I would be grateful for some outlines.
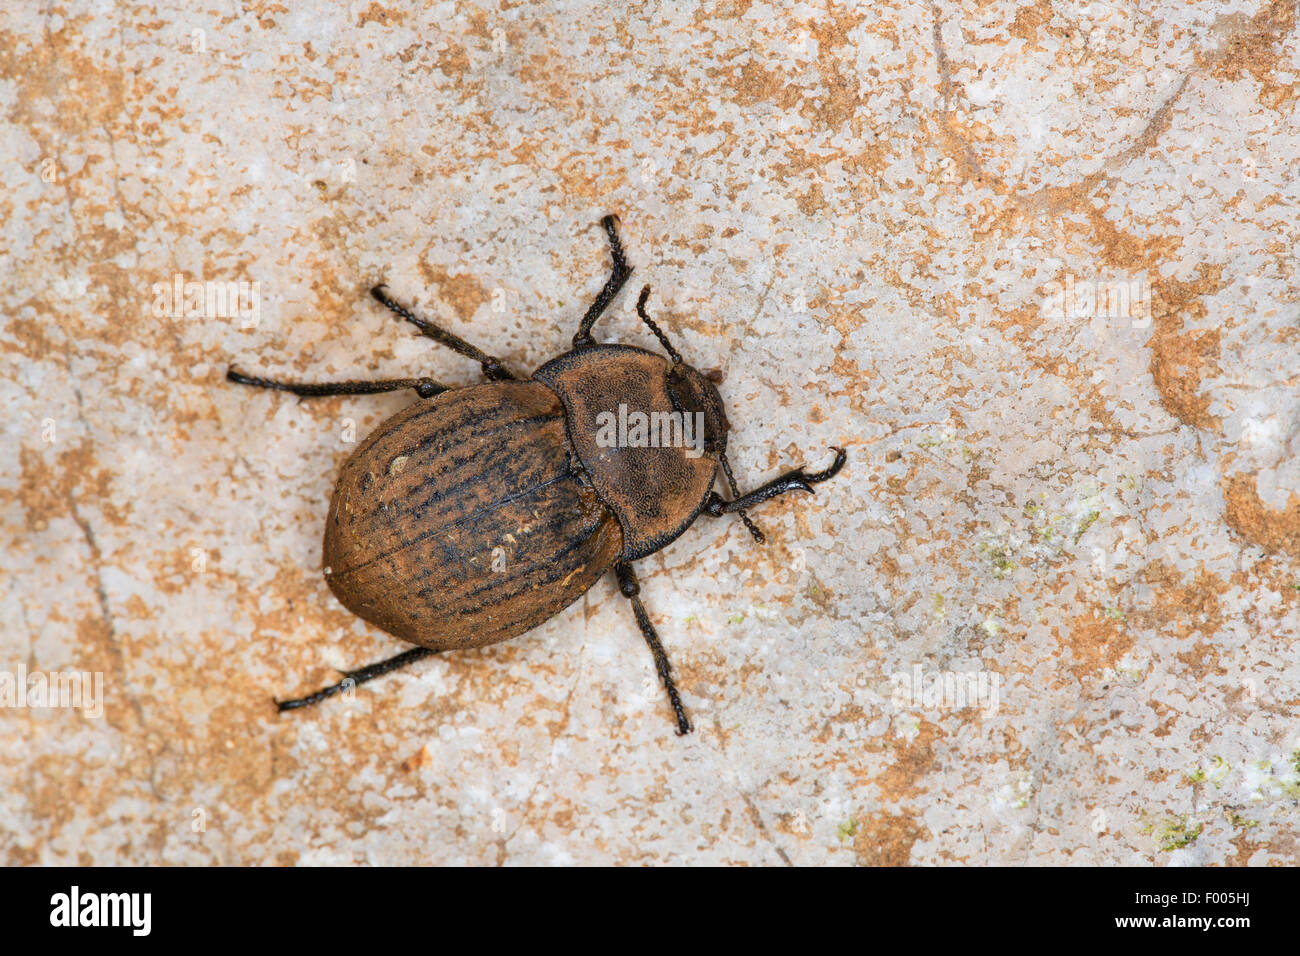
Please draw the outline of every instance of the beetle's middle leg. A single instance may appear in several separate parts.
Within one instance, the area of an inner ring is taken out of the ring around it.
[[[676,718],[679,736],[691,732],[692,728],[686,714],[672,676],[671,664],[639,597],[639,584],[630,563],[618,563],[614,568],[622,594],[631,601],[638,625],[651,651],[659,675],[663,683]]]
[[[278,711],[283,712],[318,703],[341,692],[346,691],[409,664],[440,652],[424,647],[415,647],[392,657],[359,669],[341,672],[345,675],[344,680],[324,688],[308,696],[291,700],[277,701]]]
[[[308,383],[288,382],[247,375],[232,368],[228,368],[226,376],[228,380],[239,384],[291,392],[302,397],[322,397],[329,396],[384,393],[412,387],[421,398],[429,398],[451,388],[428,378],[421,378],[373,381],[354,381],[330,383]]]

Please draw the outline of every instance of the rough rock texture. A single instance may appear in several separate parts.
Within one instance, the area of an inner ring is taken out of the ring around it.
[[[0,859],[2,863],[1011,863],[1290,864],[1300,855],[1300,319],[1297,8],[1285,1],[735,3],[618,12],[604,3],[356,3],[136,4],[8,4],[0,15],[0,210],[1,666],[9,675],[103,674],[103,712],[33,706],[0,709]],[[375,281],[522,369],[563,349],[608,266],[598,216],[618,211],[636,275],[599,334],[652,347],[631,310],[640,281],[653,283],[652,311],[698,367],[724,370],[733,462],[744,485],[847,446],[848,469],[817,492],[756,511],[770,544],[757,548],[737,520],[705,520],[638,570],[698,731],[679,740],[627,605],[608,579],[560,616],[517,641],[426,662],[312,711],[277,717],[271,699],[306,692],[402,646],[341,608],[320,574],[322,526],[338,465],[368,430],[412,400],[408,394],[309,400],[226,385],[226,365],[313,380],[421,375],[470,384],[478,367],[415,335],[365,296]],[[255,284],[257,310],[223,310],[168,293],[175,278]],[[979,706],[944,691],[973,674]]]

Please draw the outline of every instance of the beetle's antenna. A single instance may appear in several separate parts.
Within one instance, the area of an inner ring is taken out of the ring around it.
[[[642,289],[636,307],[637,312],[642,321],[647,325],[657,338],[674,363],[678,365],[682,364],[682,358],[680,354],[672,345],[666,335],[648,315],[645,308],[646,303],[650,294],[650,287],[647,283]]]
[[[724,452],[720,457],[720,461],[731,492],[733,501],[741,496],[729,463]],[[739,510],[738,513],[757,544],[765,544],[765,536],[748,515],[745,510]]]

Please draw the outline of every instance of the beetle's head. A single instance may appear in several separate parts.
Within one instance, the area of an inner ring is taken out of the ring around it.
[[[725,453],[726,442],[729,426],[722,403],[714,384],[721,380],[721,371],[713,370],[705,374],[686,364],[663,332],[647,313],[645,307],[650,291],[648,284],[642,290],[636,307],[638,315],[659,340],[672,361],[668,374],[668,390],[676,411],[697,411],[702,415],[705,436],[702,451],[720,464],[734,499],[739,497],[739,490]],[[755,540],[761,544],[766,539],[744,510],[739,510],[739,515]]]
[[[667,373],[667,389],[675,410],[689,416],[698,450],[714,458],[724,455],[729,427],[722,401],[713,380],[705,374],[679,360],[671,364]]]

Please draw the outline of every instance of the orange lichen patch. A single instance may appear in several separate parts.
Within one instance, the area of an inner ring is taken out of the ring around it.
[[[183,592],[210,575],[217,576],[223,579],[232,580],[229,569],[223,569],[221,562],[221,552],[219,548],[200,548],[193,545],[159,552],[161,559],[150,563],[153,585],[163,595],[174,596]]]
[[[1041,307],[1036,303],[1018,308],[1001,314],[1001,318],[990,319],[990,326],[1002,332],[1015,334],[1018,342],[1024,343],[1027,336],[1035,332],[1043,325],[1046,320]]]
[[[54,455],[25,447],[19,449],[20,477],[16,493],[0,489],[0,499],[9,502],[16,498],[23,509],[27,531],[40,531],[47,527],[52,516],[66,513],[68,500],[77,482],[76,464],[87,465],[93,462],[93,455],[86,443],[82,443]]]
[[[320,572],[292,564],[280,566],[265,588],[265,593],[276,596],[266,611],[258,610],[252,614],[251,633],[261,640],[276,640],[303,647],[308,659],[319,662],[319,654],[313,652],[312,645],[323,638],[331,643],[348,631],[356,619],[331,596]],[[204,574],[228,574],[209,556],[209,565]],[[286,683],[293,684],[293,678],[286,674]],[[364,648],[358,647],[357,653],[365,653]]]
[[[1271,613],[1281,616],[1288,614],[1291,608],[1300,603],[1300,574],[1284,553],[1267,556],[1245,568],[1234,572],[1228,579],[1232,587],[1258,594],[1272,592],[1278,595],[1280,602]]]
[[[448,38],[447,44],[438,55],[438,70],[449,79],[457,79],[462,82],[471,71],[474,63],[469,59],[469,48]]]
[[[1228,671],[1221,665],[1221,653],[1218,645],[1212,640],[1206,638],[1198,637],[1191,647],[1177,653],[1177,657],[1182,663],[1187,674],[1199,681],[1213,675],[1223,676]]]
[[[938,725],[922,719],[917,735],[910,740],[899,739],[893,745],[880,748],[885,752],[893,752],[894,762],[874,778],[884,800],[893,803],[899,803],[920,796],[928,791],[928,787],[923,786],[924,779],[937,764],[936,742],[941,732]]]
[[[859,865],[900,867],[910,865],[912,848],[918,840],[930,838],[930,831],[913,816],[905,813],[891,814],[882,812],[856,819],[857,826],[853,838],[853,846]]]
[[[1261,844],[1250,839],[1251,830],[1244,826],[1233,835],[1230,841],[1235,851],[1233,857],[1225,861],[1227,866],[1246,866],[1253,855],[1260,848]]]
[[[420,263],[420,270],[425,279],[438,290],[439,295],[456,313],[463,320],[469,321],[478,309],[490,300],[491,294],[473,275],[465,274],[452,275],[443,265],[430,263],[422,259]]]
[[[1271,552],[1280,552],[1300,558],[1300,496],[1292,492],[1285,508],[1279,511],[1268,508],[1258,494],[1255,475],[1235,474],[1223,477],[1221,484],[1226,504],[1225,519],[1231,528],[1249,541]]]
[[[376,2],[371,2],[365,10],[359,11],[357,18],[357,26],[363,27],[372,22],[383,26],[400,25],[404,22],[406,14],[400,9],[385,7]]]
[[[1039,29],[1050,22],[1054,12],[1051,0],[1037,0],[1037,2],[1019,8],[1008,31],[1013,36],[1033,44],[1037,41]]]
[[[67,773],[68,765],[63,755],[55,753],[34,755],[30,760],[25,782],[28,803],[54,831],[73,826],[77,817],[105,820],[113,819],[112,804],[123,799],[123,787],[116,780],[130,781],[125,788],[133,796],[144,796],[150,792],[151,769],[143,747],[136,746],[124,749],[115,759],[118,765],[112,778],[86,773]],[[139,820],[132,839],[118,850],[127,858],[141,860],[155,858],[161,850],[166,830],[171,822]]]
[[[1194,636],[1213,637],[1223,623],[1222,596],[1229,586],[1225,582],[1203,569],[1198,570],[1190,582],[1176,569],[1161,561],[1155,561],[1146,568],[1142,578],[1153,588],[1149,607],[1133,612],[1131,616],[1135,624],[1172,634],[1181,640]]]
[[[768,103],[782,110],[795,110],[804,98],[801,89],[790,82],[789,75],[778,71],[765,69],[761,61],[750,59],[739,67],[725,65],[709,73],[729,87],[731,102],[742,107],[752,107],[760,103]]]
[[[32,44],[7,31],[0,32],[0,74],[19,82],[20,88],[11,119],[26,126],[38,126],[54,117],[65,131],[82,133],[106,127],[120,120],[128,94],[129,81],[123,71],[104,68],[104,61],[84,56],[78,47],[84,42],[80,31],[70,25],[45,35],[44,41]],[[45,113],[41,108],[52,101],[58,108]]]
[[[1077,190],[1058,197],[1064,207],[1083,212],[1092,231],[1092,238],[1100,244],[1107,264],[1132,272],[1138,272],[1144,269],[1154,270],[1160,263],[1178,250],[1184,241],[1178,236],[1153,236],[1143,239],[1122,230],[1099,209],[1084,202],[1084,195]],[[1142,137],[1151,136],[1153,128],[1149,124]]]
[[[414,754],[402,762],[402,769],[409,773],[433,765],[433,757],[429,750],[427,744],[419,748]]]
[[[110,521],[118,524],[125,519],[125,510],[112,504],[110,489],[113,473],[107,468],[99,467],[92,443],[83,440],[61,448],[57,445],[47,446],[45,451],[25,446],[19,450],[20,478],[16,493],[0,490],[0,501],[15,500],[23,507],[26,526],[29,531],[44,530],[52,516],[71,513],[73,501],[86,500],[101,510]]]
[[[6,339],[11,337],[17,341],[0,341],[0,351],[10,354],[18,354],[30,360],[45,360],[58,353],[54,340],[47,334],[52,325],[48,320],[40,318],[10,318],[4,330]],[[38,300],[29,303],[43,312],[50,312],[43,301]]]
[[[1167,410],[1185,424],[1209,430],[1219,431],[1220,421],[1208,412],[1210,397],[1200,392],[1200,386],[1207,369],[1217,373],[1220,344],[1220,332],[1216,329],[1202,332],[1175,334],[1156,333],[1150,341],[1153,351],[1151,371],[1157,388],[1160,392]]]
[[[1203,266],[1198,268],[1198,278],[1190,282],[1164,280],[1153,299],[1152,312],[1154,331],[1149,343],[1152,350],[1151,372],[1166,409],[1183,423],[1218,432],[1221,427],[1218,418],[1209,413],[1209,397],[1200,391],[1203,378],[1219,373],[1220,333],[1218,329],[1184,331],[1186,319],[1203,317],[1207,311],[1200,297],[1216,293],[1225,286],[1222,266]]]
[[[1057,630],[1057,637],[1063,648],[1069,651],[1073,662],[1066,665],[1080,682],[1099,676],[1105,669],[1117,667],[1120,661],[1134,646],[1134,637],[1128,630],[1123,621],[1093,610],[1069,620],[1064,631]]]
[[[1199,67],[1211,66],[1211,74],[1218,78],[1235,81],[1248,71],[1261,86],[1259,102],[1270,110],[1290,109],[1297,96],[1296,83],[1282,84],[1277,81],[1278,69],[1291,70],[1293,65],[1284,57],[1283,40],[1296,29],[1296,7],[1293,0],[1275,0],[1253,17],[1240,13],[1227,14],[1219,17],[1212,28],[1214,33],[1225,38],[1225,43],[1210,56],[1199,55],[1197,59]]]

